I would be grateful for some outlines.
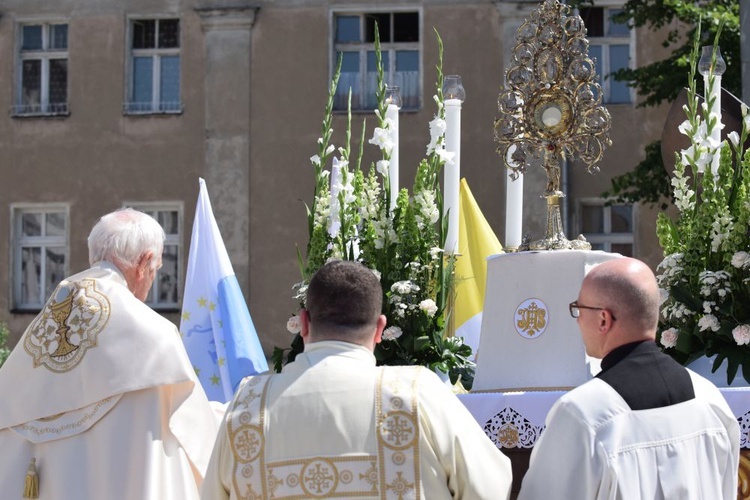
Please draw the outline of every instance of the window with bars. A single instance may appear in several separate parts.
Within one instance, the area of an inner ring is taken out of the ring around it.
[[[68,208],[64,206],[12,206],[13,228],[13,298],[14,310],[40,310],[59,282],[67,276],[68,256]]]
[[[18,82],[17,95],[12,111],[15,116],[42,115],[65,115],[69,113],[68,100],[68,25],[64,23],[23,23],[19,25],[18,48]]]
[[[402,12],[377,12],[363,13],[341,12],[333,14],[333,37],[334,61],[342,58],[341,74],[334,102],[334,109],[340,111],[346,110],[350,87],[352,94],[352,110],[374,110],[377,106],[376,96],[377,72],[375,46],[375,24],[378,27],[386,84],[399,87],[404,109],[418,109],[421,104],[421,29],[419,12],[406,11]]]
[[[619,8],[609,7],[589,7],[580,9],[580,13],[587,30],[587,37],[590,43],[589,48],[589,56],[596,61],[596,70],[603,93],[603,102],[611,104],[626,104],[632,102],[631,89],[626,83],[614,80],[611,74],[617,70],[630,67],[631,51],[631,31],[628,25],[615,22],[611,17],[623,11]]]
[[[607,207],[605,199],[591,199],[589,200],[580,200],[579,209],[579,227],[582,234],[591,245],[593,250],[600,250],[617,253],[631,258],[634,254],[634,239],[635,207],[630,204],[613,204]]]
[[[162,257],[162,265],[157,274],[146,301],[148,305],[155,309],[175,309],[179,307],[180,293],[181,289],[180,270],[182,266],[182,203],[130,203],[125,206],[130,206],[151,216],[159,222],[165,232],[165,239]]]
[[[182,111],[180,87],[180,19],[133,19],[130,24],[130,48],[128,94],[124,109],[128,114],[177,113]]]

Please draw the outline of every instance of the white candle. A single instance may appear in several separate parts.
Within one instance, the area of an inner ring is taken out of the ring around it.
[[[444,193],[443,197],[444,213],[448,218],[448,225],[445,246],[446,253],[454,253],[458,251],[459,201],[460,171],[460,149],[461,107],[462,101],[458,99],[448,99],[444,101],[446,122],[445,145],[446,152],[454,154],[451,162],[447,162],[444,166]]]
[[[522,242],[523,197],[523,174],[519,173],[518,178],[514,181],[511,175],[512,171],[508,169],[506,172],[506,221],[505,244],[506,248],[510,250],[517,250]],[[517,147],[513,144],[507,151],[506,164],[517,166],[517,163],[511,158]]]
[[[506,219],[505,244],[507,249],[518,249],[522,241],[522,225],[523,203],[523,176],[521,173],[515,181],[511,177],[511,171],[507,169],[506,178]]]
[[[722,121],[721,102],[721,76],[713,74],[713,86],[710,86],[710,74],[704,75],[705,99],[707,103],[713,98],[713,106],[710,107],[709,114],[716,114],[718,118],[717,122],[711,132],[711,138],[718,144],[721,140],[721,125]],[[720,157],[720,148],[717,148],[712,160],[711,169],[715,176],[718,172]]]
[[[330,236],[333,238],[337,237],[341,226],[340,219],[340,209],[338,197],[342,181],[341,166],[338,158],[334,157],[332,161],[332,165],[330,179],[330,218],[328,231]]]
[[[390,195],[390,203],[391,211],[395,208],[399,189],[399,107],[395,104],[388,104],[386,111],[386,119],[392,120],[391,136],[393,143],[393,148],[391,152],[388,177],[389,177]]]
[[[701,56],[697,66],[698,70],[704,77],[704,86],[705,92],[704,96],[709,115],[713,114],[717,117],[717,121],[711,131],[710,138],[715,144],[719,145],[714,152],[712,160],[711,169],[714,174],[718,173],[719,162],[720,158],[721,122],[721,76],[726,70],[726,64],[723,58],[719,46],[703,46]],[[712,100],[713,104],[708,106]]]

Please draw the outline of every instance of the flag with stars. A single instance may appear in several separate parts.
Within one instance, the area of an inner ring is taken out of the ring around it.
[[[192,365],[210,401],[229,402],[242,377],[267,371],[268,366],[254,326],[212,211],[205,182],[201,177],[199,196],[193,225],[183,300],[180,333]]]

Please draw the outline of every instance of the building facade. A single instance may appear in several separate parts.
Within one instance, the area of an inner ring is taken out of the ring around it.
[[[304,253],[307,237],[305,205],[312,198],[314,177],[309,158],[316,153],[329,83],[338,53],[343,53],[342,79],[353,91],[353,137],[359,137],[364,118],[371,138],[375,120],[372,110],[373,26],[378,22],[389,79],[401,85],[404,104],[400,117],[400,186],[409,187],[430,138],[427,124],[433,117],[438,47],[434,29],[444,41],[444,73],[461,75],[468,96],[462,107],[461,173],[502,243],[505,224],[505,172],[492,137],[496,106],[518,27],[539,3],[526,1],[454,0],[393,1],[281,0],[234,2],[207,0],[73,0],[62,3],[37,0],[4,0],[0,10],[0,108],[7,112],[0,114],[0,261],[0,320],[9,324],[13,345],[61,278],[88,267],[86,236],[99,216],[122,206],[134,206],[156,215],[168,234],[163,267],[148,300],[153,307],[178,324],[199,177],[205,178],[215,214],[266,354],[291,341],[284,323],[298,306],[292,298],[292,285],[300,280],[296,249]],[[612,117],[612,146],[606,151],[597,177],[574,165],[565,166],[563,211],[569,239],[583,232],[596,248],[634,255],[655,266],[661,256],[655,233],[655,212],[647,207],[605,206],[601,196],[613,177],[630,169],[643,158],[645,145],[660,137],[667,109],[639,109],[633,90],[603,78],[603,99]],[[617,3],[601,0],[585,13],[591,48],[603,75],[625,64],[633,66],[661,58],[654,34],[633,32],[608,20]],[[524,232],[540,238],[545,228],[544,170],[530,169],[524,183]],[[346,125],[345,112],[335,113],[333,143],[341,146]],[[365,153],[366,166],[376,152]]]

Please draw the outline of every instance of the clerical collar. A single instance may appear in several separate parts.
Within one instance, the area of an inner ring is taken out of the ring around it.
[[[601,364],[601,370],[602,372],[606,371],[614,366],[643,344],[653,344],[653,341],[644,340],[631,343],[625,344],[614,349],[603,358]],[[654,343],[654,347],[658,350],[658,349]]]

